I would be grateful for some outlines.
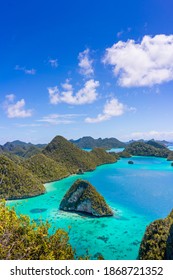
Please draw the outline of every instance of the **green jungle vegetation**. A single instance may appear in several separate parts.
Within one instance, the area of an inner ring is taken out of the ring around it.
[[[75,252],[69,243],[69,238],[68,233],[61,229],[56,230],[54,234],[50,236],[48,232],[50,225],[47,223],[41,223],[37,226],[36,223],[31,222],[29,217],[22,215],[18,216],[14,209],[10,209],[6,206],[4,201],[0,201],[0,259],[7,260],[71,260],[75,258]]]
[[[79,139],[75,140],[69,140],[73,143],[78,147],[82,149],[87,148],[92,148],[90,149],[97,148],[103,148],[107,149],[116,148],[123,148],[127,145],[126,144],[122,142],[117,139],[112,137],[113,138],[107,138],[103,139],[101,138],[95,139],[89,136],[87,137],[83,137]]]
[[[43,145],[33,145],[30,143],[26,143],[19,141],[8,142],[3,146],[1,146],[0,163],[0,198],[11,199],[29,197],[41,194],[45,192],[45,187],[41,184],[48,182],[58,180],[68,176],[71,174],[81,174],[86,171],[94,170],[98,165],[115,162],[121,157],[131,157],[131,155],[145,155],[167,157],[168,160],[172,160],[173,152],[171,152],[162,144],[151,140],[147,143],[141,142],[133,142],[128,145],[123,152],[117,153],[107,153],[104,148],[95,148],[90,152],[83,151],[72,143],[61,136],[56,136],[47,146]],[[14,153],[14,149],[18,151],[21,150],[25,150],[25,157],[22,151],[23,156],[19,156]]]
[[[3,155],[0,155],[0,198],[9,199],[13,199],[30,197],[42,194],[45,192],[45,188],[41,182],[28,170],[21,165],[14,162],[10,159]]]
[[[173,151],[171,151],[168,156],[167,159],[169,161],[173,161]]]
[[[24,161],[23,165],[24,163],[25,168],[29,169],[32,173],[38,177],[42,183],[50,182],[51,181],[55,181],[61,179],[70,175],[66,167],[41,153],[36,155],[35,155]]]
[[[95,148],[90,152],[89,153],[89,154],[97,166],[98,165],[105,164],[109,162],[109,163],[113,163],[117,161],[119,158],[119,156],[115,153],[114,152],[110,153],[106,152],[105,149],[101,148]]]
[[[4,153],[18,156],[24,158],[28,158],[35,154],[40,153],[42,150],[46,145],[44,144],[39,144],[35,145],[30,143],[27,143],[17,140],[16,141],[8,142],[3,145],[4,146],[0,145],[0,154]]]
[[[118,152],[117,155],[121,158],[130,158],[132,155],[127,151],[125,150],[127,149],[123,150],[122,152]]]
[[[140,246],[139,255],[139,259],[142,260],[164,260],[173,259],[173,209],[170,214],[164,219],[160,219],[155,221],[150,224],[147,228]]]
[[[107,152],[102,149],[96,150],[89,152],[84,151],[75,146],[75,145],[64,138],[64,137],[60,136],[56,136],[45,148],[43,151],[43,154],[66,167],[68,171],[71,174],[76,173],[80,170],[78,169],[85,171],[93,170],[97,167],[95,166],[105,163],[111,163],[116,161],[116,157],[108,154]]]
[[[66,193],[62,200],[60,204],[60,209],[63,210],[68,211],[83,212],[94,215],[95,216],[112,216],[113,214],[112,210],[110,208],[107,204],[103,196],[98,193],[94,186],[91,185],[88,181],[79,179],[74,182],[74,183]]]
[[[81,150],[72,143],[60,136],[56,136],[48,145],[34,145],[27,143],[16,141],[0,146],[0,198],[7,199],[13,199],[30,197],[43,194],[45,190],[43,183],[60,179],[75,173],[86,171],[93,170],[100,164],[116,162],[120,157],[129,157],[133,155],[166,157],[169,160],[173,161],[173,152],[170,152],[163,144],[150,141],[148,143],[140,142],[130,143],[123,152],[117,154],[113,153],[107,153],[103,148],[96,148],[89,152]],[[48,236],[48,224],[38,226],[30,221],[28,217],[21,216],[17,217],[15,211],[7,208],[3,202],[0,206],[0,259],[74,259],[74,252],[68,242],[68,234],[60,229],[52,236]],[[173,259],[171,248],[173,247],[173,215],[172,213],[165,219],[155,221],[148,227],[140,247],[139,259]],[[84,200],[92,193],[91,188],[89,193],[85,192]],[[100,211],[96,199],[94,204],[98,212]],[[98,198],[98,196],[92,196]]]
[[[98,165],[102,164],[115,162],[117,159],[117,155],[111,155],[101,148],[95,149],[89,153],[80,149],[70,142],[61,136],[57,136],[44,148],[42,148],[42,152],[36,153],[28,158],[20,157],[13,153],[9,152],[11,146],[13,151],[14,142],[17,142],[16,147],[20,147],[20,141],[14,141],[13,144],[6,142],[6,150],[8,146],[8,152],[3,152],[0,156],[0,198],[11,199],[23,198],[30,197],[42,194],[45,192],[45,188],[42,183],[44,183],[61,179],[75,173],[81,173],[88,170],[94,170]],[[32,144],[21,143],[22,147],[24,148],[29,145],[27,152],[31,149],[33,150]]]
[[[170,151],[170,150],[165,147],[165,146],[154,141],[148,141],[148,143],[140,142],[137,141],[137,142],[130,143],[125,149],[123,152],[135,156],[149,156],[162,157],[167,158],[171,152]]]
[[[149,145],[154,147],[157,148],[161,149],[165,149],[167,147],[162,143],[154,140],[150,140],[146,142],[146,144],[150,144]]]

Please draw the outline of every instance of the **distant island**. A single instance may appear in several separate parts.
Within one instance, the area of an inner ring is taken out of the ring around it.
[[[173,152],[168,149],[164,144],[157,142],[153,140],[152,140],[145,142],[139,141],[133,142],[126,146],[126,147],[123,152],[119,153],[120,157],[124,155],[129,156],[151,156],[167,158],[169,160],[173,160],[170,158],[173,158]]]
[[[88,181],[87,181],[79,179],[78,180],[74,182],[74,183],[67,192],[63,198],[60,205],[60,209],[66,211],[82,212],[86,214],[90,214],[97,217],[108,216],[112,216],[113,214],[112,210],[110,208],[106,203],[105,200]]]
[[[31,143],[26,143],[22,141],[18,140],[16,140],[11,142],[7,142],[3,145],[0,145],[0,154],[5,153],[10,153],[10,154],[19,156],[24,158],[28,158],[35,154],[40,153],[42,150],[46,145],[47,144],[37,144],[35,145]]]
[[[122,142],[117,139],[112,137],[113,138],[106,138],[102,139],[102,138],[95,139],[89,136],[85,136],[85,137],[80,138],[76,140],[71,140],[73,139],[69,140],[78,147],[82,149],[87,149],[87,148],[91,149],[95,148],[99,148],[99,147],[107,149],[118,148],[122,148],[126,147],[126,143]]]

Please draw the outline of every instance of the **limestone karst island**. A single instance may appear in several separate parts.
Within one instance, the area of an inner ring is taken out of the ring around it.
[[[173,0],[123,0],[119,1],[113,0],[44,0],[5,0],[0,2],[0,260],[23,260],[105,260],[105,275],[118,276],[125,275],[129,268],[124,260],[136,260],[134,268],[129,274],[138,273],[134,270],[139,267],[140,275],[158,275],[161,264],[146,266],[144,260],[173,260],[173,73]],[[108,260],[123,260],[121,267],[111,264]],[[5,268],[2,264],[0,268],[0,280],[7,278],[3,275]],[[166,280],[167,264],[171,272],[171,263],[167,261],[163,273]],[[94,276],[99,273],[93,264]],[[69,263],[64,265],[68,268]]]
[[[110,208],[106,203],[104,199],[88,181],[78,179],[70,188],[63,198],[60,205],[60,209],[62,210],[69,211],[82,212],[88,214],[90,214],[97,217],[108,216],[112,216],[113,214],[112,210]]]
[[[55,136],[49,144],[36,145],[19,141],[8,142],[0,146],[0,196],[1,200],[0,207],[0,223],[1,227],[0,236],[0,259],[96,259],[101,258],[112,259],[172,259],[173,238],[172,229],[173,225],[172,212],[165,218],[162,213],[166,212],[167,207],[172,205],[171,200],[166,206],[164,200],[168,201],[161,179],[167,180],[168,192],[172,191],[172,186],[169,182],[173,175],[172,163],[173,159],[173,152],[169,147],[170,143],[166,143],[153,140],[125,143],[121,142],[115,138],[97,139],[86,137],[76,140],[68,140],[61,136]],[[123,255],[118,255],[117,247],[123,242]],[[165,210],[158,215],[158,202]],[[159,190],[163,197],[158,196],[155,203],[155,194]],[[148,212],[148,203],[152,203],[152,207]],[[151,185],[152,176],[157,181]],[[81,235],[85,230],[85,238]],[[11,249],[10,244],[14,244]],[[163,172],[164,176],[160,176]]]

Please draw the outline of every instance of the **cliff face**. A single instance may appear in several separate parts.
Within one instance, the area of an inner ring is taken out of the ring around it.
[[[98,217],[105,216],[112,216],[113,214],[112,210],[110,208],[106,203],[105,200],[96,190],[89,182],[82,180],[77,180],[71,187],[67,192],[62,200],[60,205],[60,209],[66,211],[71,211],[82,212],[93,215]]]
[[[139,259],[144,260],[172,260],[173,258],[173,209],[172,212],[165,219],[161,219],[157,220],[150,224],[147,228],[140,246],[139,255]]]

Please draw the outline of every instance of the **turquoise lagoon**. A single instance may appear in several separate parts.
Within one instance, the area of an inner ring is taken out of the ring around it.
[[[116,153],[121,152],[125,149],[123,148],[113,148],[105,151],[110,152],[115,152]],[[85,148],[81,149],[84,150],[88,152],[92,151],[92,149],[90,148]]]
[[[87,172],[82,175],[74,175],[59,181],[49,183],[45,185],[47,190],[46,194],[32,198],[7,202],[10,206],[15,206],[18,213],[27,214],[32,219],[39,223],[39,219],[49,221],[51,225],[50,233],[59,228],[63,228],[68,231],[68,226],[71,226],[70,234],[70,242],[75,249],[77,256],[85,254],[88,251],[92,259],[95,259],[98,253],[101,253],[105,259],[136,259],[138,255],[139,246],[147,225],[152,221],[156,219],[165,217],[173,208],[173,168],[169,162],[162,158],[146,157],[133,157],[134,165],[128,165],[128,159],[121,159],[116,163],[99,166],[94,172]],[[78,178],[89,180],[105,198],[114,211],[114,217],[94,218],[67,212],[60,211],[59,206],[61,199],[72,184]]]

